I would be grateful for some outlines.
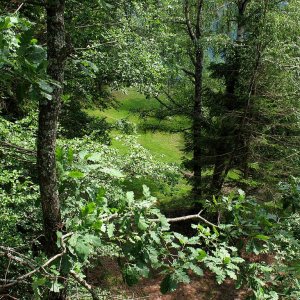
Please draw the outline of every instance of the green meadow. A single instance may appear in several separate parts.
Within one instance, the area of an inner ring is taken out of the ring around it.
[[[171,133],[163,131],[145,131],[141,128],[144,121],[140,116],[140,110],[154,109],[159,107],[157,102],[150,99],[146,99],[146,97],[133,89],[130,89],[127,93],[119,92],[115,92],[114,95],[117,101],[117,107],[105,110],[91,109],[86,110],[89,115],[97,117],[105,117],[108,122],[113,124],[114,123],[121,119],[126,119],[136,125],[138,130],[138,140],[141,145],[147,149],[159,160],[166,162],[180,164],[183,153],[182,153],[181,148],[183,144],[183,138],[181,134],[177,133]],[[126,151],[125,145],[113,139],[112,146],[122,152]],[[180,119],[176,118],[170,120],[161,122],[162,125],[171,125],[181,121]],[[113,137],[119,134],[116,130],[112,132]],[[151,118],[150,122],[158,122],[158,120]]]

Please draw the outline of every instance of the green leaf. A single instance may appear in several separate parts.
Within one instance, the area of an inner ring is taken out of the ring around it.
[[[165,216],[161,215],[159,215],[158,218],[161,224],[161,226],[162,230],[166,231],[170,229],[170,224],[168,222],[167,218]]]
[[[131,191],[126,193],[126,198],[129,206],[131,206],[133,204],[134,200],[134,192]]]
[[[94,162],[101,162],[103,159],[103,155],[100,153],[93,153],[89,155],[88,160]],[[85,156],[87,154],[86,152]]]
[[[96,209],[96,203],[92,202],[88,203],[82,210],[82,214],[85,216],[89,215],[87,214],[92,214]]]
[[[79,171],[73,170],[75,171],[71,171],[66,173],[68,177],[75,179],[79,179],[84,177],[85,175],[85,174]]]
[[[114,234],[115,226],[112,222],[111,225],[110,223],[107,227],[107,233],[109,238],[112,238]]]
[[[83,240],[79,239],[78,240],[75,247],[75,251],[78,256],[82,261],[86,261],[90,253],[90,246],[85,243],[84,242]]]
[[[225,257],[223,260],[224,265],[225,264],[229,264],[231,262],[231,258],[229,257]]]
[[[40,294],[38,288],[41,286],[45,286],[45,285],[47,281],[47,279],[43,277],[39,278],[38,278],[33,281],[32,286],[33,289],[37,297]]]
[[[126,176],[120,171],[116,169],[110,168],[102,168],[100,171],[113,177],[120,178],[122,178]]]
[[[203,276],[204,275],[203,270],[199,267],[193,264],[191,264],[190,268],[195,274],[199,276]]]
[[[53,91],[53,87],[48,83],[44,80],[39,80],[37,83],[40,88],[45,92],[48,94],[51,94]]]
[[[171,275],[167,275],[163,280],[160,285],[160,290],[162,294],[164,294],[175,291],[177,287],[177,282],[173,279]]]
[[[255,238],[260,240],[267,241],[271,238],[270,237],[265,235],[256,235]]]
[[[128,267],[124,270],[123,271],[123,276],[125,280],[125,281],[129,286],[133,286],[134,284],[138,283],[140,277],[138,271],[133,267]]]
[[[145,198],[149,198],[151,196],[149,187],[148,187],[145,185],[143,185],[143,196],[144,194]]]
[[[149,226],[146,222],[144,218],[142,217],[140,217],[138,221],[138,228],[143,231],[145,231]]]
[[[56,243],[58,247],[61,247],[61,244],[62,232],[58,231],[56,232],[57,238],[57,239]]]
[[[56,281],[55,281],[53,282],[52,282],[50,291],[55,293],[59,293],[59,292],[62,287],[63,286]]]
[[[61,270],[63,274],[68,274],[71,269],[72,269],[73,265],[73,264],[70,257],[69,256],[65,254],[66,255],[63,255],[61,262]]]
[[[237,276],[234,271],[227,270],[227,275],[234,280],[238,279],[237,278]]]
[[[159,245],[161,244],[161,241],[157,234],[153,231],[150,231],[150,235],[153,240]]]
[[[198,249],[198,254],[197,258],[200,262],[201,261],[205,258],[206,258],[207,255],[205,251],[201,249],[199,251]]]
[[[93,229],[97,231],[100,231],[102,227],[103,223],[101,220],[97,220],[92,226]]]
[[[190,279],[186,272],[185,272],[181,269],[176,269],[174,274],[173,275],[175,278],[176,276],[176,281],[179,282],[186,283],[186,284],[190,283]]]
[[[188,238],[179,233],[175,232],[174,231],[174,236],[178,239],[181,244],[183,244],[183,245],[188,243]]]
[[[232,170],[228,172],[228,178],[234,180],[239,180],[241,177],[242,176],[241,171],[237,170]]]
[[[97,196],[97,200],[103,200],[101,199],[105,196],[106,192],[105,188],[101,187],[102,188],[99,188],[98,192],[96,198]]]

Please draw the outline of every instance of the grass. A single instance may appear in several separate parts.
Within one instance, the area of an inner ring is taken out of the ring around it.
[[[145,109],[154,109],[159,107],[159,104],[155,101],[146,99],[145,96],[132,89],[130,89],[127,94],[120,92],[115,92],[114,95],[119,104],[117,108],[112,108],[104,111],[87,109],[86,112],[90,115],[96,117],[105,117],[109,123],[114,123],[118,120],[126,118],[129,121],[136,124],[139,128],[143,121],[139,116],[139,111]],[[138,134],[138,140],[141,145],[150,151],[160,161],[172,163],[181,163],[182,154],[181,148],[183,144],[183,137],[177,133],[170,133],[158,131],[154,132],[145,132],[139,129]],[[120,142],[113,139],[112,146],[118,149],[122,153],[126,152],[126,147]],[[112,132],[112,138],[118,134],[117,130]],[[173,122],[179,122],[175,117]]]
[[[172,133],[164,131],[144,131],[142,128],[145,122],[139,115],[139,111],[159,108],[159,104],[154,100],[150,100],[135,90],[131,89],[126,94],[121,92],[115,92],[114,95],[118,103],[118,107],[102,111],[97,109],[93,110],[85,110],[90,115],[96,117],[105,117],[108,122],[112,124],[121,119],[125,118],[136,125],[138,129],[138,140],[141,145],[148,150],[155,156],[157,160],[168,163],[172,163],[181,164],[183,155],[182,148],[184,143],[183,136],[178,133]],[[181,178],[179,182],[173,187],[165,187],[163,192],[158,186],[156,182],[142,178],[131,181],[124,182],[125,189],[134,191],[137,197],[142,197],[142,185],[145,184],[149,187],[153,195],[157,198],[160,205],[163,210],[178,209],[176,208],[188,207],[192,204],[188,196],[192,188],[185,179]],[[179,117],[175,117],[168,120],[162,121],[153,118],[147,121],[162,128],[173,126],[172,128],[180,126],[189,127],[185,120]],[[116,148],[121,154],[128,152],[128,148],[120,141],[113,138],[121,133],[114,129],[111,133],[112,137],[112,147]]]

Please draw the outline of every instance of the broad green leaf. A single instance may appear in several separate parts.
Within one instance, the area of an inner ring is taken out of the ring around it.
[[[133,286],[134,284],[138,283],[140,276],[136,268],[132,267],[128,267],[124,270],[123,271],[123,275],[126,282],[129,286]]]
[[[150,226],[145,222],[147,221],[143,218],[145,217],[140,217],[138,221],[138,227],[140,230],[144,231]]]
[[[67,176],[72,178],[75,179],[79,179],[85,177],[85,174],[83,172],[74,170],[75,171],[70,171],[66,173]]]
[[[260,240],[267,241],[271,238],[270,237],[265,235],[256,235],[255,238]]]

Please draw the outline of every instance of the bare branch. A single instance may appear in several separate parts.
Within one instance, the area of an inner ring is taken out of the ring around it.
[[[24,3],[25,2],[21,3],[14,13],[14,14],[18,13],[20,9],[21,9],[24,4]]]
[[[36,152],[33,150],[24,148],[14,144],[9,143],[2,141],[0,143],[0,147],[10,149],[12,149],[23,154],[31,155],[32,156],[36,156]]]
[[[190,19],[190,11],[189,0],[185,0],[184,9],[185,16],[185,20],[188,32],[190,37],[193,42],[196,41],[196,37],[194,32],[192,26]]]
[[[184,68],[182,68],[182,71],[186,74],[194,78],[195,78],[195,73],[188,70]]]
[[[173,97],[166,91],[164,91],[164,92],[167,97],[173,104],[182,109],[183,109],[183,107],[175,101]]]
[[[161,100],[158,96],[154,96],[155,99],[163,106],[170,110],[173,108],[171,107]]]
[[[197,214],[184,216],[173,218],[169,218],[166,220],[170,223],[180,222],[189,220],[198,219],[202,220],[205,223],[213,227],[219,227],[219,226],[212,223],[203,217],[201,215],[202,211],[201,211]],[[150,221],[157,222],[161,221],[158,219],[150,219]]]
[[[91,295],[93,300],[100,300],[100,299],[91,285],[89,284],[82,278],[76,273],[74,271],[70,271],[70,275],[81,285],[90,292]]]
[[[196,29],[196,38],[198,39],[200,38],[202,33],[201,33],[202,31],[201,26],[202,28],[201,23],[201,19],[203,4],[203,0],[198,0],[197,11]]]
[[[69,233],[61,237],[61,242],[63,250],[62,252],[56,255],[51,258],[46,262],[42,265],[35,268],[31,271],[13,280],[10,280],[10,282],[6,284],[2,285],[0,285],[0,288],[8,288],[20,283],[24,282],[25,279],[29,278],[33,275],[41,270],[42,270],[48,266],[53,262],[64,255],[66,252],[66,248],[64,242],[64,240],[72,235],[73,235],[73,233]]]
[[[82,50],[88,50],[95,49],[104,45],[112,44],[116,44],[118,42],[116,41],[109,41],[104,43],[91,46],[83,47],[79,48],[75,48],[73,49],[77,51]]]

